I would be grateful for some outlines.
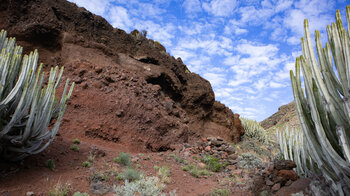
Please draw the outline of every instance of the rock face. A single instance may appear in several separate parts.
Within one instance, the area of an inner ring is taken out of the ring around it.
[[[64,0],[4,0],[0,5],[0,28],[7,30],[9,35],[16,37],[18,44],[24,47],[24,54],[35,49],[39,51],[40,61],[45,63],[47,71],[51,66],[60,65],[66,67],[64,78],[68,77],[78,83],[59,132],[73,135],[77,132],[85,132],[86,137],[96,137],[111,141],[141,146],[154,151],[166,150],[170,148],[171,144],[199,139],[208,136],[219,136],[228,141],[239,141],[244,132],[240,124],[239,115],[234,113],[222,104],[216,101],[210,83],[195,73],[190,73],[180,58],[176,59],[168,55],[164,47],[159,43],[146,38],[136,31],[131,35],[120,29],[114,28],[103,18]]]
[[[275,161],[273,165],[272,165],[266,170],[262,171],[262,174],[255,177],[253,185],[253,189],[255,193],[259,193],[263,191],[268,191],[274,193],[278,191],[282,188],[287,187],[291,185],[299,179],[299,177],[293,169],[297,166],[296,165],[293,161],[289,160],[282,160],[278,161]],[[302,188],[304,188],[308,186],[308,184],[304,187]],[[299,191],[299,188],[298,191],[294,192],[295,193]]]
[[[288,104],[284,105],[283,105],[280,107],[279,107],[278,111],[271,116],[264,120],[260,123],[261,125],[264,129],[268,129],[270,128],[278,125],[281,126],[295,127],[300,128],[300,124],[297,113],[294,101]]]

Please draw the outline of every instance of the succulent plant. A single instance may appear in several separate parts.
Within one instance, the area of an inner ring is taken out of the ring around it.
[[[7,32],[3,30],[0,33],[0,133],[0,157],[13,161],[19,160],[29,155],[39,153],[49,146],[53,140],[58,130],[62,118],[67,106],[66,103],[72,93],[74,86],[74,82],[71,86],[68,93],[69,80],[66,81],[65,87],[60,101],[56,100],[55,94],[63,73],[63,66],[58,73],[58,67],[52,68],[51,69],[47,85],[44,84],[44,77],[45,73],[41,73],[42,65],[37,66],[38,54],[37,50],[27,55],[22,56],[22,47],[16,45],[16,38],[7,38]],[[51,119],[57,119],[52,129],[48,129]]]
[[[269,142],[265,129],[262,127],[261,126],[257,121],[241,117],[240,119],[242,123],[242,125],[245,131],[245,133],[244,137],[246,137],[256,139],[265,144]]]
[[[344,29],[339,10],[336,13],[336,22],[327,27],[328,41],[323,49],[320,35],[320,31],[315,31],[315,38],[318,61],[316,59],[310,36],[308,20],[304,21],[304,32],[305,38],[301,38],[302,51],[302,55],[296,59],[296,75],[291,71],[291,81],[298,114],[305,140],[304,151],[317,166],[318,170],[331,186],[331,195],[350,195],[350,90],[350,6],[346,6],[347,30]],[[302,87],[300,68],[302,67],[305,92]]]
[[[296,164],[297,166],[296,171],[299,175],[303,175],[307,176],[308,175],[311,168],[311,164],[310,166],[311,160],[307,156],[308,152],[307,151],[307,146],[305,146],[305,138],[302,131],[300,129],[287,127],[284,129],[280,130],[276,130],[277,141],[280,147],[281,153],[283,154],[283,158],[286,160],[293,160]]]

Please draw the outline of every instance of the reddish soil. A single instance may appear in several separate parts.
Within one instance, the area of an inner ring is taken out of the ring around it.
[[[182,165],[169,158],[170,153],[180,153],[184,143],[194,144],[207,136],[219,136],[228,142],[238,142],[244,133],[238,114],[234,114],[224,105],[216,101],[210,83],[195,73],[190,73],[180,59],[169,56],[161,45],[154,45],[153,40],[128,34],[122,30],[113,28],[102,18],[63,0],[38,0],[34,1],[20,0],[3,0],[0,5],[0,28],[7,29],[9,36],[15,36],[18,44],[24,47],[24,54],[38,48],[41,61],[45,63],[47,71],[53,65],[65,66],[63,81],[69,78],[77,83],[61,125],[59,134],[51,145],[41,154],[30,156],[19,163],[10,163],[0,160],[0,195],[15,196],[32,192],[36,195],[45,195],[58,183],[64,184],[69,183],[73,191],[90,192],[88,177],[99,171],[121,170],[121,166],[112,161],[121,152],[127,152],[140,159],[133,164],[138,163],[146,175],[157,175],[152,167],[167,165],[171,170],[171,181],[167,186],[167,191],[177,190],[178,195],[207,195],[216,187],[226,187],[235,195],[248,195],[253,194],[245,187],[226,185],[220,186],[218,180],[223,177],[221,172],[209,177],[194,178],[181,169]],[[85,168],[80,166],[94,149],[100,149],[106,156],[97,156],[91,168]],[[81,141],[79,153],[70,149],[74,137]],[[49,159],[53,159],[56,165],[55,171],[51,171],[43,164]],[[141,157],[150,155],[150,161]],[[196,162],[189,156],[189,161]]]

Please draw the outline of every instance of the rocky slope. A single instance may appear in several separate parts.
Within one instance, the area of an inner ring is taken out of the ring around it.
[[[289,126],[290,127],[300,127],[299,118],[298,120],[297,112],[295,106],[294,101],[288,104],[284,105],[283,105],[280,107],[279,107],[278,111],[271,116],[261,122],[260,121],[261,126],[265,129],[269,129],[275,127]]]
[[[228,141],[239,141],[244,132],[240,124],[239,115],[234,113],[222,104],[216,101],[210,83],[196,74],[190,72],[180,59],[176,59],[168,55],[164,47],[158,43],[144,37],[135,31],[132,35],[120,29],[114,28],[103,18],[64,0],[4,0],[0,5],[0,28],[7,30],[9,35],[16,37],[18,44],[24,47],[24,54],[37,48],[40,55],[40,61],[45,63],[47,71],[53,65],[65,66],[64,78],[70,78],[78,84],[75,89],[59,132],[71,137],[84,134],[87,138],[98,138],[123,144],[128,145],[138,151],[143,150],[162,151],[174,148],[179,143],[194,141],[206,136],[219,136]]]

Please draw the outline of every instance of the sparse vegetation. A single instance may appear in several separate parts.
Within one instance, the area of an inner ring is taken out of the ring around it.
[[[162,182],[166,183],[170,183],[171,179],[170,178],[170,169],[166,166],[161,166],[163,167],[159,168],[157,175],[161,177],[159,178],[161,178]]]
[[[190,167],[189,172],[193,177],[198,178],[200,177],[200,174],[197,168],[198,167]]]
[[[64,184],[64,185],[59,182],[60,183],[57,183],[55,187],[51,189],[48,193],[49,196],[68,196],[71,191],[71,186],[68,184]]]
[[[121,152],[118,157],[114,159],[114,161],[122,165],[123,166],[131,166],[132,162],[131,164],[131,159],[129,154],[122,152]]]
[[[215,189],[211,192],[210,196],[228,196],[230,195],[230,191],[227,189]]]
[[[242,123],[243,128],[245,129],[245,133],[244,137],[247,137],[252,139],[256,139],[263,143],[268,143],[269,141],[268,137],[267,137],[265,129],[262,127],[260,125],[257,121],[249,119],[243,118],[241,117],[240,119]]]
[[[75,144],[73,145],[72,145],[70,149],[77,152],[79,151],[79,146]]]
[[[130,182],[126,180],[124,185],[120,186],[114,186],[114,191],[118,194],[116,195],[131,196],[137,195],[148,196],[160,196],[163,190],[166,186],[162,183],[158,177],[148,177],[140,176],[142,177],[138,180],[131,182]]]
[[[251,169],[259,167],[261,167],[263,163],[262,159],[256,155],[251,153],[242,153],[238,158],[238,166],[241,168]]]
[[[95,155],[94,154],[90,152],[89,156],[88,157],[88,162],[93,163],[95,159]]]
[[[153,168],[155,169],[153,170],[158,170],[159,168],[160,167],[155,165]]]
[[[199,171],[199,175],[204,176],[208,176],[210,174],[208,170],[204,169],[200,170]]]
[[[77,192],[76,192],[72,195],[75,196],[89,196],[89,194],[84,192],[85,193]]]
[[[202,162],[206,164],[208,169],[214,172],[219,172],[223,167],[223,165],[218,161],[220,160],[216,158],[209,155],[207,155],[202,158],[201,159]]]
[[[83,168],[84,167],[90,168],[91,167],[91,163],[87,161],[84,161],[82,164]]]
[[[133,181],[135,180],[139,180],[141,175],[141,173],[134,169],[130,168],[126,169],[125,169],[122,174],[123,180]]]
[[[73,143],[78,145],[79,143],[80,145],[80,140],[76,138],[73,140]]]
[[[54,171],[55,167],[55,164],[53,160],[51,159],[50,159],[45,162],[45,166],[51,170],[52,171]]]

